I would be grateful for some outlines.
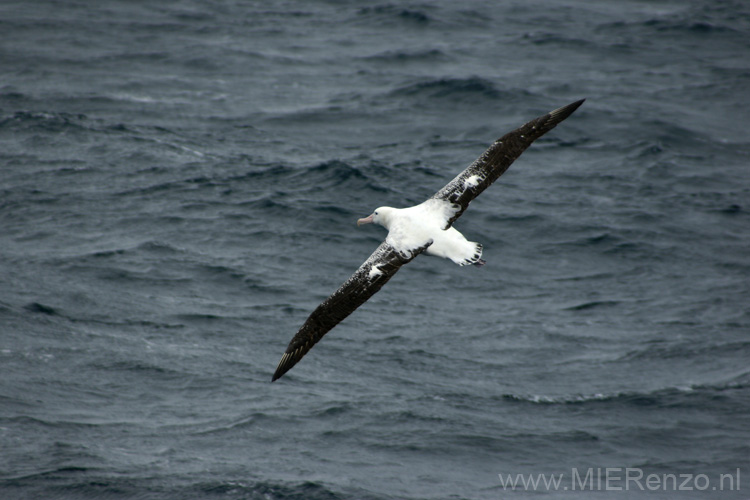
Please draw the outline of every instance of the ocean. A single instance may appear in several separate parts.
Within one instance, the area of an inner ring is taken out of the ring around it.
[[[750,499],[750,4],[741,0],[377,2],[323,0],[2,1],[0,10],[0,499],[333,499],[402,500],[542,498]],[[484,244],[485,267],[460,267],[447,260],[421,255],[311,350],[294,369],[273,384],[269,381],[289,341],[313,309],[351,275],[386,236],[382,227],[354,225],[380,205],[411,206],[433,195],[504,133],[540,115],[584,97],[588,100],[571,117],[533,144],[455,224],[468,239]]]

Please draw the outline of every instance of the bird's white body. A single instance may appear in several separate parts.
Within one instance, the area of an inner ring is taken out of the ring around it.
[[[469,241],[457,230],[453,226],[446,228],[448,221],[457,210],[456,206],[444,200],[430,199],[418,205],[401,209],[389,207],[380,207],[370,216],[364,219],[360,219],[359,224],[371,222],[385,227],[389,232],[385,241],[402,253],[406,253],[432,242],[425,251],[426,254],[449,259],[459,265],[477,264],[481,265],[482,245],[476,242]]]

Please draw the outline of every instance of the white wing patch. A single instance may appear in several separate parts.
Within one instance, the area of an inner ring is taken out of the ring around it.
[[[372,280],[373,279],[383,274],[378,265],[373,265],[368,274],[368,279]]]
[[[478,175],[474,174],[476,175],[472,175],[464,180],[464,190],[470,188],[475,187],[481,182],[482,178]]]

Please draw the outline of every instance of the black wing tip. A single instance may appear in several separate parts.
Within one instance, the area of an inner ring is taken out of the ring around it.
[[[272,378],[271,382],[273,382],[280,378],[295,365],[300,358],[295,357],[293,352],[285,352],[278,364],[275,372]]]
[[[271,382],[274,382],[283,376],[291,367],[285,368],[279,367],[277,369],[272,377]]]
[[[556,124],[564,120],[580,107],[584,103],[586,99],[584,98],[554,110],[549,113]]]

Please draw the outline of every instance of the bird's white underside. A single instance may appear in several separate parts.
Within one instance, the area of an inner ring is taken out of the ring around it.
[[[426,254],[449,259],[461,266],[476,260],[477,248],[477,243],[468,241],[459,231],[452,227],[444,229],[451,217],[461,208],[445,200],[432,198],[416,206],[400,209],[385,207],[377,210],[382,212],[383,208],[388,209],[383,224],[389,231],[385,241],[402,254],[407,254],[425,245],[431,241],[431,245],[425,250]],[[470,178],[464,181],[471,186],[479,180]]]

